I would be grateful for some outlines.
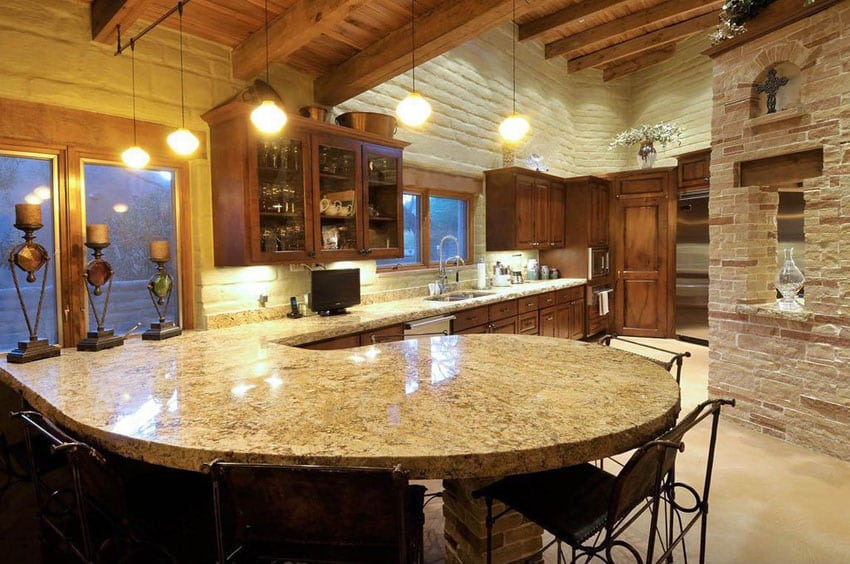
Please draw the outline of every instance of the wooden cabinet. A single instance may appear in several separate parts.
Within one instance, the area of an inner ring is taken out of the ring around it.
[[[483,326],[486,333],[486,328],[489,321],[489,306],[485,306],[478,307],[461,311],[455,314],[455,319],[453,322],[453,333],[458,334],[463,334],[469,329],[479,326]]]
[[[565,191],[562,179],[549,175],[516,167],[485,171],[486,196],[487,249],[491,251],[521,249],[544,249],[560,247],[564,244]]]
[[[610,188],[607,182],[596,179],[588,182],[588,246],[608,246],[610,225],[609,213]]]
[[[349,260],[368,256],[373,259],[402,257],[402,185],[401,181],[402,149],[408,143],[292,115],[281,134],[262,137],[250,123],[249,116],[253,106],[242,102],[232,102],[209,111],[203,116],[210,126],[214,249],[216,266],[235,266],[292,262]]]
[[[678,191],[695,191],[708,189],[710,184],[710,163],[711,149],[705,149],[698,151],[684,154],[677,156],[678,168],[677,166],[678,186]]]
[[[669,337],[673,335],[675,276],[675,225],[677,198],[676,183],[676,168],[663,168],[622,173],[612,176],[615,197],[612,212],[612,255],[616,281],[613,304],[613,331],[622,335],[653,337]]]
[[[550,307],[544,308],[539,310],[539,335],[544,336],[553,337],[557,337],[557,309],[554,305]]]
[[[396,324],[377,329],[363,332],[340,336],[310,343],[299,345],[300,348],[316,350],[332,350],[357,347],[373,344],[373,342],[387,342],[404,340],[404,324]]]
[[[491,322],[489,328],[489,333],[496,334],[518,334],[517,320],[516,316],[507,318]]]
[[[555,321],[555,337],[571,339],[582,339],[585,335],[584,326],[585,320],[584,301],[584,286],[579,286],[560,290],[556,292]]]
[[[360,346],[360,338],[359,334],[352,334],[310,343],[299,345],[300,348],[316,350],[333,350],[356,347]]]
[[[367,331],[359,334],[359,342],[360,346],[369,345],[378,342],[387,342],[400,341],[404,339],[404,324],[397,324],[370,331]]]
[[[536,309],[535,311],[521,314],[517,316],[517,329],[520,334],[539,335],[538,312]]]

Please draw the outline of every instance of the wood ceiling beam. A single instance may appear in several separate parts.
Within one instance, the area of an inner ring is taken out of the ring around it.
[[[127,31],[138,20],[148,7],[152,0],[92,0],[90,7],[92,40],[103,43],[113,43],[117,41],[116,27],[120,25],[121,29]]]
[[[649,51],[644,52],[633,58],[618,61],[612,65],[603,69],[603,81],[605,82],[616,79],[671,58],[675,54],[676,46],[676,42],[671,43]]]
[[[698,32],[709,28],[717,24],[717,13],[707,13],[692,19],[684,21],[615,45],[568,61],[568,72],[573,73],[589,68],[607,64],[657,47],[673,41],[677,41]]]
[[[318,103],[332,106],[351,98],[408,70],[411,65],[411,25],[407,25],[390,33],[374,44],[338,66],[331,73],[314,80],[314,95]],[[511,20],[511,0],[451,0],[436,7],[416,20],[416,65],[436,57],[505,22]]]
[[[583,31],[545,45],[545,58],[550,59],[554,57],[564,55],[568,56],[578,50],[599,43],[609,40],[613,37],[638,28],[655,23],[660,23],[668,19],[679,15],[693,17],[710,11],[719,10],[724,0],[671,0],[652,7]]]
[[[531,40],[544,33],[567,25],[585,17],[621,4],[624,4],[630,0],[584,0],[557,11],[519,26],[518,37],[520,41]]]
[[[294,4],[269,22],[269,59],[273,62],[283,62],[286,57],[344,20],[355,10],[365,4],[369,0],[303,0]],[[265,55],[266,40],[265,27],[263,26],[234,49],[232,55],[232,69],[234,77],[245,80],[253,79],[264,71],[266,62]]]

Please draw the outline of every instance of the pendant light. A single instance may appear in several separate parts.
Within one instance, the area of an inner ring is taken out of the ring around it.
[[[135,99],[135,42],[132,38],[130,42],[131,54],[132,82],[133,120],[133,145],[122,153],[122,161],[129,167],[135,169],[141,169],[145,167],[150,160],[149,154],[137,144],[136,106]]]
[[[417,127],[422,125],[428,118],[432,111],[431,104],[416,91],[415,78],[415,17],[414,4],[415,0],[411,0],[411,39],[412,43],[411,56],[412,87],[411,91],[404,100],[399,103],[396,110],[396,114],[402,123],[411,127]]]
[[[279,132],[287,122],[287,117],[284,111],[271,99],[266,99],[257,107],[251,112],[251,120],[257,129],[266,134],[274,134]],[[269,43],[268,34],[269,30],[268,13],[268,0],[265,0],[265,43],[266,65],[266,83],[270,85],[269,78]]]
[[[513,58],[513,76],[512,80],[513,98],[513,112],[499,125],[499,132],[504,141],[511,143],[517,143],[523,139],[530,129],[530,126],[526,118],[516,112],[516,45],[517,41],[516,8],[516,0],[513,0],[512,32]]]
[[[185,109],[184,86],[183,36],[183,27],[182,23],[184,2],[180,1],[177,6],[179,17],[179,42],[180,64],[180,78],[181,110],[182,126],[167,136],[167,143],[175,153],[184,156],[188,156],[195,152],[200,143],[197,137],[185,127]]]

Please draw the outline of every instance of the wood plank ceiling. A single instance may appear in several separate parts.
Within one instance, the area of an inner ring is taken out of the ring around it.
[[[313,77],[316,102],[333,106],[410,69],[411,0],[269,0],[269,47],[271,63],[283,63]],[[604,80],[615,79],[673,56],[677,43],[696,33],[705,33],[717,23],[723,0],[516,0],[519,40],[543,42],[545,58],[566,57],[569,73],[591,68],[602,69]],[[263,75],[265,60],[264,0],[192,0],[184,9],[184,32],[232,48],[233,76],[247,80]],[[511,20],[512,0],[415,0],[416,62],[420,64]],[[93,40],[114,44],[119,24],[124,38],[142,24],[155,20],[176,5],[176,0],[81,0],[91,3]],[[177,16],[171,16],[160,25],[176,29]]]

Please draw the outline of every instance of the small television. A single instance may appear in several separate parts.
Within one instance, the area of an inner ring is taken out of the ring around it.
[[[311,286],[310,309],[324,316],[347,314],[346,308],[360,303],[360,268],[351,269],[315,270],[311,272]]]

